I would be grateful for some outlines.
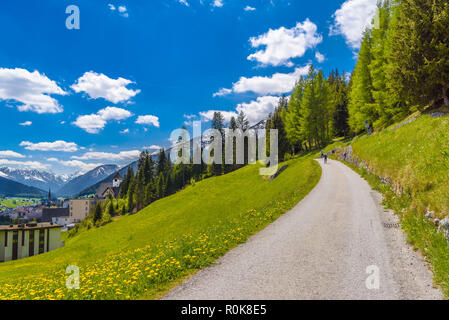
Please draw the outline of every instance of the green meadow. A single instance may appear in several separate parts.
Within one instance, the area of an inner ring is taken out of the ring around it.
[[[65,247],[42,255],[0,264],[0,299],[133,299],[144,298],[149,299],[157,297],[184,278],[209,265],[232,248],[244,242],[253,234],[261,230],[295,205],[315,187],[321,177],[321,167],[309,156],[287,161],[288,167],[274,181],[266,181],[259,174],[259,165],[251,165],[226,175],[215,177],[196,183],[173,195],[155,202],[136,214],[124,216],[102,227],[82,230],[73,237],[66,239]],[[69,264],[80,268],[80,289],[66,290],[66,268]]]

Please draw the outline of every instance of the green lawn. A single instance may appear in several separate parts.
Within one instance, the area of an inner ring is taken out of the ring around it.
[[[97,229],[85,230],[68,240],[64,248],[45,254],[17,261],[0,264],[0,299],[118,299],[153,298],[186,276],[209,265],[219,257],[276,219],[291,208],[313,189],[321,177],[321,167],[309,156],[304,158],[289,160],[288,168],[272,181],[265,181],[258,173],[259,166],[251,165],[224,176],[207,179],[171,196],[155,202],[137,214],[124,217]],[[82,287],[78,290],[65,290],[65,269],[67,265],[77,265],[80,269]]]
[[[36,199],[26,198],[14,197],[16,198],[1,198],[0,201],[0,206],[4,206],[8,208],[16,208],[17,206],[30,205],[37,203],[39,203],[40,199]]]

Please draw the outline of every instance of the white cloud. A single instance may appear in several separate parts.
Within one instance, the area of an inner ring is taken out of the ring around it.
[[[247,103],[242,103],[237,105],[235,111],[230,111],[210,110],[199,113],[203,121],[207,122],[213,119],[214,112],[220,111],[223,116],[226,122],[230,121],[231,117],[237,117],[242,110],[245,113],[250,124],[255,124],[262,120],[266,119],[268,115],[274,111],[278,104],[280,97],[276,96],[263,96]]]
[[[247,6],[243,9],[246,11],[254,11],[257,9],[253,7],[252,7],[248,5],[249,6]]]
[[[226,122],[229,122],[232,117],[237,117],[237,116],[236,112],[230,111],[212,110],[207,110],[209,111],[200,112],[200,115],[203,121],[207,122],[212,120],[213,118],[214,113],[219,111],[223,116]]]
[[[317,51],[315,55],[316,60],[320,63],[324,62],[325,60],[325,56],[319,52]]]
[[[129,129],[128,128],[121,131],[120,132],[121,134],[125,134],[129,133]]]
[[[117,103],[127,101],[142,91],[138,90],[132,90],[125,87],[128,85],[134,83],[130,80],[119,77],[118,79],[112,79],[103,74],[99,74],[91,71],[86,73],[75,82],[71,87],[76,93],[83,92],[87,93],[89,97],[94,99],[101,98],[116,104]]]
[[[260,50],[255,53],[250,55],[247,59],[253,61],[257,61],[263,65],[279,66],[283,65],[291,67],[295,65],[290,59],[304,56],[305,52],[309,49],[314,47],[318,44],[322,42],[322,36],[317,33],[317,26],[307,18],[302,24],[298,22],[296,26],[290,29],[283,27],[274,30],[270,29],[268,32],[257,37],[250,38],[250,42],[253,48],[257,48],[261,46],[265,46],[265,49]]]
[[[248,120],[251,124],[255,124],[262,120],[266,119],[268,115],[274,111],[278,104],[280,98],[275,96],[265,96],[261,97],[258,97],[256,101],[252,101],[248,103],[242,103],[237,105],[236,110],[238,114],[242,111],[247,115]]]
[[[5,158],[25,158],[25,156],[21,154],[10,150],[5,150],[7,151],[0,151],[0,157]]]
[[[121,162],[126,161],[131,161],[135,160],[139,158],[140,152],[139,150],[133,150],[129,151],[123,151],[118,153],[96,152],[88,152],[81,156],[74,156],[70,157],[73,159],[80,160],[104,160]]]
[[[132,116],[132,113],[127,110],[121,108],[113,107],[106,107],[97,113],[102,119],[106,121],[110,120],[114,120],[118,121],[126,119]]]
[[[251,78],[241,77],[238,82],[234,83],[232,91],[236,93],[251,92],[263,95],[277,94],[281,94],[290,92],[294,87],[297,80],[308,73],[309,67],[308,65],[300,68],[296,68],[294,72],[286,74],[284,73],[276,73],[269,77],[256,76]]]
[[[160,124],[159,122],[159,118],[155,116],[151,115],[143,115],[139,116],[135,123],[137,124],[146,125],[152,125],[159,128]]]
[[[100,132],[105,126],[106,125],[106,121],[96,114],[93,114],[89,115],[85,115],[79,116],[73,124],[78,127],[81,128],[87,132],[92,134],[96,134]]]
[[[107,121],[114,120],[118,121],[127,119],[132,116],[132,113],[125,109],[114,107],[107,107],[100,110],[97,114],[83,115],[79,116],[73,124],[91,134],[96,134],[103,130],[107,123]]]
[[[213,94],[213,97],[222,96],[224,96],[229,94],[233,91],[231,89],[223,88],[222,87],[219,91]]]
[[[127,10],[126,6],[119,6],[118,9],[118,11],[122,13],[127,12]]]
[[[32,122],[30,121],[26,121],[22,123],[19,123],[19,125],[24,126],[31,126],[32,124]]]
[[[185,0],[178,0],[179,2],[180,3],[188,7],[190,6],[189,3]]]
[[[79,169],[79,174],[83,174],[100,166],[104,164],[100,163],[87,163],[77,160],[67,160],[67,161],[56,159],[58,158],[48,158],[47,161],[52,162],[54,162],[67,167],[71,167]]]
[[[112,4],[108,4],[108,8],[109,7],[111,11],[115,11],[116,9],[116,7]]]
[[[51,97],[52,94],[61,95],[66,95],[67,93],[58,86],[56,82],[51,80],[43,74],[41,74],[37,71],[31,72],[27,70],[18,68],[12,69],[0,68],[0,100],[13,100],[22,104],[17,106],[19,111],[32,111],[40,114],[49,113],[59,113],[63,111],[57,100]]]
[[[46,170],[50,167],[49,166],[36,161],[20,161],[4,159],[0,159],[0,165],[3,166],[10,166],[22,168],[27,168],[41,170]]]
[[[223,0],[214,0],[213,5],[215,7],[223,7]]]
[[[46,142],[32,143],[28,141],[24,141],[20,143],[20,147],[21,146],[25,147],[25,149],[33,151],[51,151],[70,152],[74,152],[78,150],[78,148],[77,144],[73,142],[69,142],[58,140],[59,141],[51,142]]]
[[[377,9],[377,4],[378,0],[348,0],[342,4],[341,8],[336,11],[333,16],[334,20],[334,24],[331,28],[330,35],[343,35],[347,43],[351,48],[356,49],[360,48],[360,46],[363,34],[366,28],[370,26]]]
[[[162,147],[157,145],[152,145],[148,147],[148,149],[153,150],[158,150],[162,149]]]

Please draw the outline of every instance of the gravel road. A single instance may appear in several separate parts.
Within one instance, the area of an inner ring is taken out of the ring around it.
[[[322,178],[314,190],[290,211],[243,244],[230,251],[212,266],[200,271],[166,295],[163,299],[215,299],[244,300],[267,299],[271,300],[284,299],[442,299],[441,291],[432,286],[432,274],[426,267],[421,256],[406,243],[405,236],[399,227],[394,227],[398,220],[394,214],[380,205],[381,195],[373,190],[360,176],[340,162],[329,160],[327,165],[319,160],[323,170]]]

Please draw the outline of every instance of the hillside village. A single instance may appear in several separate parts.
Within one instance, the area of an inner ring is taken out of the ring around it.
[[[28,199],[27,202],[34,202],[32,204],[21,205],[19,200],[19,203],[15,208],[11,208],[4,205],[0,206],[0,222],[3,221],[3,224],[19,224],[31,222],[44,222],[56,224],[64,227],[63,230],[67,230],[73,228],[75,224],[81,222],[92,213],[97,203],[101,203],[107,198],[114,198],[118,197],[123,179],[118,172],[110,182],[102,182],[95,195],[75,198],[59,198],[56,200],[52,200],[52,195],[50,189],[47,198],[42,200]]]

